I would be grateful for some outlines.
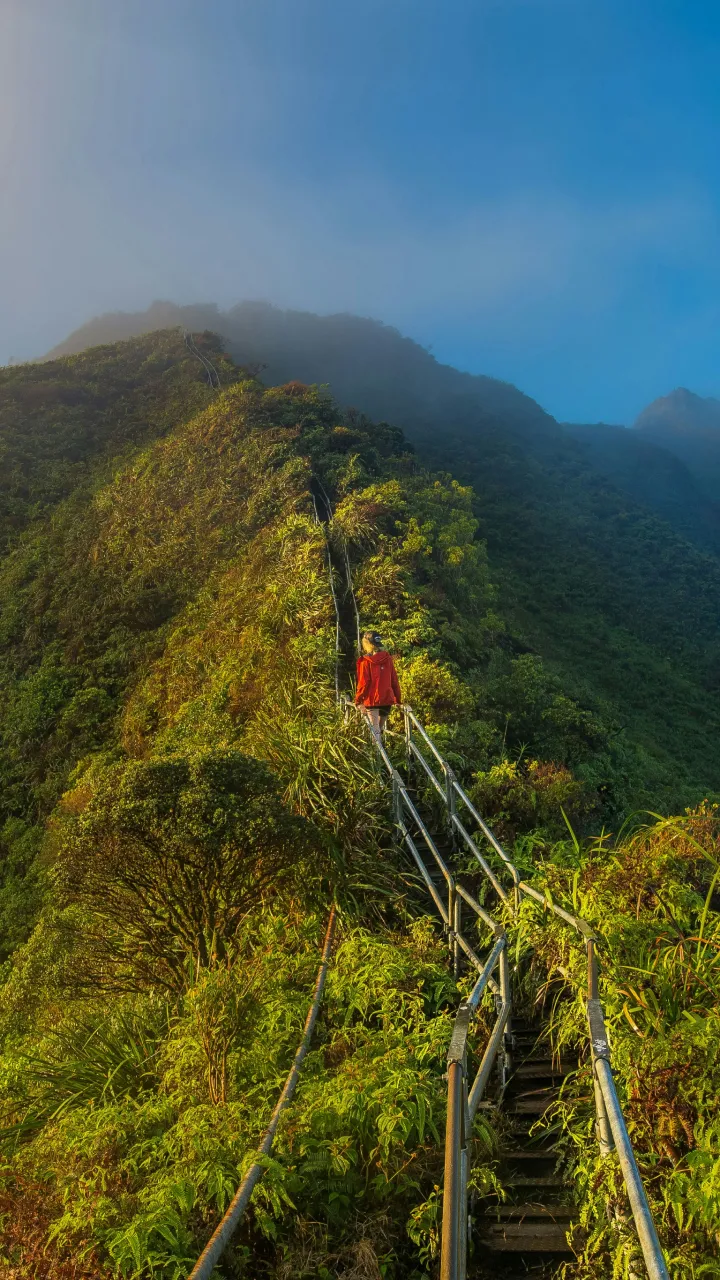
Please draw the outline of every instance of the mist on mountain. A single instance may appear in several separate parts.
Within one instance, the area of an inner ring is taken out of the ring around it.
[[[720,400],[713,397],[702,397],[684,388],[678,388],[668,395],[658,398],[643,410],[633,425],[633,430],[643,438],[669,450],[684,462],[702,491],[714,502],[720,497]]]
[[[527,431],[558,431],[554,420],[533,400],[510,384],[487,376],[467,374],[440,363],[424,348],[392,327],[378,321],[344,313],[324,316],[304,311],[284,310],[263,302],[245,301],[224,312],[213,304],[182,306],[167,302],[155,302],[143,313],[110,313],[88,322],[48,353],[48,359],[80,352],[91,346],[119,341],[132,336],[178,325],[197,331],[210,330],[223,336],[229,354],[240,363],[257,371],[268,386],[299,378],[307,383],[329,384],[340,403],[357,407],[370,416],[387,419],[411,432],[415,438],[431,435],[450,410],[454,421],[476,420],[476,414],[501,416],[504,424]]]

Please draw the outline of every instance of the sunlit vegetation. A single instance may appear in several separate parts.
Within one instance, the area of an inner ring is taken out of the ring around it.
[[[584,701],[513,632],[479,527],[477,495],[445,473],[428,473],[397,429],[339,409],[325,390],[294,383],[266,390],[204,339],[227,384],[213,395],[178,334],[164,333],[43,366],[11,371],[7,551],[0,565],[1,872],[0,1257],[16,1280],[93,1277],[184,1278],[250,1162],[302,1033],[330,904],[338,902],[340,927],[325,1002],[299,1091],[222,1273],[228,1277],[424,1280],[437,1264],[444,1113],[443,1063],[459,991],[447,968],[445,945],[393,840],[386,795],[365,735],[335,704],[335,616],[327,577],[326,538],[336,565],[349,556],[362,618],[380,628],[395,655],[404,692],[526,871],[590,919],[602,938],[604,988],[621,1088],[677,1280],[708,1274],[718,1234],[714,1052],[718,990],[717,821],[712,805],[613,835],[630,798],[650,788],[642,746],[624,741],[595,700]],[[620,1276],[634,1247],[615,1167],[597,1162],[584,1067],[559,1110],[588,1244],[573,1276]],[[530,905],[514,933],[525,1001],[552,1006],[557,1044],[584,1044],[580,953]],[[497,1126],[478,1122],[473,1182],[479,1194],[496,1186]],[[74,384],[105,402],[61,399],[57,421],[49,388]],[[334,505],[327,529],[318,523],[311,494],[320,481]],[[37,415],[30,390],[45,387]]]
[[[720,877],[720,814],[716,806],[703,805],[683,817],[645,821],[618,842],[604,835],[582,846],[570,840],[548,847],[535,872],[538,883],[544,882],[556,900],[567,902],[598,931],[602,960],[601,993],[625,1115],[673,1276],[684,1280],[717,1274],[720,1176],[717,1105],[720,1071],[716,1048],[720,1024],[720,916],[717,911],[717,888]],[[616,1158],[601,1159],[595,1139],[591,1075],[586,1051],[579,1072],[571,1078],[557,1109],[568,1168],[576,1187],[586,1239],[580,1265],[569,1268],[569,1275],[587,1277],[643,1274],[643,1265]],[[544,918],[528,904],[519,929],[518,947],[525,960],[527,989],[551,1011],[555,1051],[585,1045],[587,1034],[583,1002],[586,987],[585,952],[553,918]]]

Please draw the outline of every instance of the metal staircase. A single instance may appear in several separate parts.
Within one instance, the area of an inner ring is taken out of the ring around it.
[[[577,1061],[558,1061],[552,1057],[543,1021],[533,1022],[512,1016],[509,1042],[509,1071],[501,1102],[504,1131],[499,1174],[506,1198],[489,1197],[475,1208],[473,1237],[475,1242],[473,1275],[512,1278],[530,1275],[551,1275],[559,1259],[572,1257],[572,1239],[577,1237],[572,1224],[574,1207],[571,1192],[558,1169],[556,1131],[546,1114],[568,1073],[576,1069]]]
[[[553,1061],[542,1022],[533,1024],[513,1015],[513,996],[508,950],[513,918],[523,899],[531,899],[571,928],[588,955],[587,1011],[597,1116],[596,1131],[602,1154],[617,1151],[649,1280],[670,1280],[615,1088],[598,989],[596,939],[590,926],[524,880],[409,706],[404,706],[405,763],[396,768],[380,736],[367,727],[391,789],[395,827],[440,915],[456,975],[465,964],[477,975],[472,991],[457,1012],[447,1060],[448,1091],[440,1280],[493,1277],[550,1276],[562,1257],[573,1256],[572,1201],[557,1167],[555,1136],[545,1117],[567,1073],[578,1064]],[[492,1081],[508,1134],[500,1156],[506,1198],[485,1200],[470,1213],[468,1189],[474,1119]],[[473,1075],[471,1027],[486,988],[495,996],[495,1021]],[[439,825],[410,779],[419,778],[439,797],[445,817]],[[489,934],[487,959],[481,959],[467,935],[466,919]],[[479,870],[474,877],[457,874],[454,867],[470,853]],[[492,912],[477,898],[492,898]],[[479,878],[487,893],[480,894],[474,881]]]

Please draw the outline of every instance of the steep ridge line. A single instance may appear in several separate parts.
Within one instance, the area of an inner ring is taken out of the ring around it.
[[[402,705],[407,771],[416,765],[446,806],[450,844],[449,850],[430,831],[410,793],[410,786],[393,762],[380,735],[363,719],[391,789],[394,822],[401,845],[407,848],[442,920],[455,977],[459,976],[463,956],[478,975],[470,993],[457,1010],[447,1058],[448,1093],[445,1144],[440,1280],[466,1280],[469,1233],[468,1202],[470,1143],[473,1122],[495,1065],[500,1064],[500,1094],[505,1094],[513,1035],[507,1036],[513,1009],[507,931],[457,878],[450,865],[462,839],[497,896],[502,909],[515,916],[523,897],[527,897],[568,924],[583,938],[587,950],[589,989],[586,1003],[593,1068],[598,1140],[602,1154],[617,1150],[640,1244],[650,1280],[670,1280],[614,1085],[598,987],[596,939],[590,926],[526,882],[475,807],[409,705]],[[254,1188],[263,1174],[282,1112],[291,1102],[319,1011],[333,943],[336,909],[332,907],[320,966],[301,1044],[257,1154],[225,1215],[191,1273],[188,1280],[208,1280],[242,1218]],[[332,515],[329,500],[320,483],[312,494],[316,518],[325,530],[328,569],[336,622],[336,693],[346,715],[361,711],[339,689],[344,632],[326,526]],[[488,988],[496,998],[496,1019],[472,1084],[468,1076],[468,1038],[481,998]],[[493,944],[484,963],[462,930],[463,904],[493,933]],[[512,889],[506,889],[482,853],[457,811],[462,805],[512,878]],[[345,548],[346,598],[352,599],[359,634],[359,612],[353,590],[350,563]],[[418,846],[431,853],[438,886]],[[320,513],[318,495],[326,512],[324,521]],[[517,1040],[533,1032],[520,1029]]]

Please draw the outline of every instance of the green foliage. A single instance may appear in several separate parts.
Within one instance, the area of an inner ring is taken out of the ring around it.
[[[716,808],[703,805],[683,818],[654,821],[612,846],[607,836],[575,848],[573,860],[557,850],[543,868],[549,893],[588,920],[601,938],[601,996],[611,1043],[613,1070],[631,1137],[674,1280],[716,1274],[719,1231],[716,1101],[720,1080],[716,1050],[720,993],[720,915],[711,908],[720,871],[720,821]],[[617,1159],[601,1159],[596,1145],[584,1002],[586,980],[583,949],[574,944],[570,932],[527,902],[518,947],[531,962],[527,981],[553,1008],[554,1046],[557,1053],[579,1045],[582,1065],[556,1109],[563,1127],[567,1163],[574,1180],[588,1242],[577,1265],[568,1269],[568,1277],[621,1277],[639,1253]],[[576,1000],[558,998],[558,983],[570,981],[577,993]]]
[[[200,362],[188,351],[179,332],[168,331],[160,335],[146,336],[51,362],[13,366],[0,370],[0,539],[4,545],[78,487],[91,487],[96,476],[108,473],[108,460],[121,458],[130,449],[165,432],[201,410],[211,395]],[[227,377],[231,367],[215,340],[199,339]]]
[[[640,715],[627,735],[595,670],[609,612],[591,630],[576,613],[558,650],[538,639],[563,591],[561,570],[538,560],[541,535],[507,525],[507,499],[485,477],[482,500],[450,476],[425,472],[396,429],[338,409],[326,391],[294,382],[268,390],[234,371],[205,337],[227,385],[212,396],[177,334],[165,333],[55,364],[11,371],[0,387],[0,433],[12,460],[6,493],[8,551],[0,564],[0,944],[2,951],[0,1098],[5,1156],[2,1240],[19,1278],[34,1276],[40,1251],[48,1278],[85,1274],[169,1280],[186,1275],[252,1158],[298,1044],[312,989],[327,907],[338,901],[342,925],[323,1010],[298,1091],[227,1267],[237,1276],[369,1276],[419,1280],[434,1269],[437,1250],[445,1053],[458,992],[427,920],[413,920],[414,886],[393,847],[384,787],[362,726],[335,705],[335,615],[327,577],[326,532],[335,569],[350,561],[363,625],[378,626],[396,657],[403,690],[525,868],[607,934],[606,992],[619,1075],[653,1197],[677,1251],[676,1280],[690,1280],[691,1243],[704,1267],[716,1228],[717,1133],[712,1110],[719,942],[714,905],[718,853],[710,809],[627,838],[583,844],[588,826],[612,820],[638,796],[667,799],[672,761]],[[633,1247],[615,1167],[595,1160],[584,1070],[561,1112],[589,1241],[579,1275],[626,1267]],[[525,904],[516,943],[529,1002],[580,980],[580,960],[556,927],[540,929],[536,906]],[[642,604],[630,628],[617,627],[607,652],[633,651],[615,670],[618,696],[646,662],[636,704],[644,706],[666,667]],[[493,1128],[476,1125],[474,1171],[478,1195],[497,1188]],[[516,574],[529,535],[544,621],[536,624]],[[666,713],[674,728],[680,693],[689,693],[679,729],[695,714],[692,644],[687,675],[672,675]],[[583,1040],[581,1003],[558,1001],[554,1016],[558,1044]],[[352,602],[339,590],[345,645],[339,676],[351,671]],[[317,524],[312,500],[325,489],[335,510],[325,529]],[[585,680],[571,656],[581,624],[589,656]],[[588,560],[570,546],[557,563],[585,574]],[[692,616],[701,636],[713,611],[703,603]],[[548,516],[549,546],[557,551],[558,523]]]
[[[80,905],[84,914],[78,983],[96,989],[125,990],[148,986],[180,992],[197,969],[223,963],[230,955],[241,922],[249,912],[261,910],[271,891],[274,898],[303,893],[308,901],[318,893],[323,865],[319,844],[310,827],[282,804],[274,777],[261,764],[237,752],[218,752],[189,759],[175,756],[104,766],[97,762],[76,779],[74,789],[65,795],[53,825],[53,886],[59,906]]]
[[[675,813],[717,788],[720,709],[717,638],[719,629],[720,571],[717,558],[689,544],[709,510],[699,511],[693,486],[666,502],[659,490],[667,478],[654,460],[645,453],[613,475],[584,446],[517,388],[488,377],[472,376],[437,362],[430,353],[389,326],[352,316],[320,316],[248,302],[223,313],[206,307],[154,307],[142,315],[108,315],[80,329],[61,349],[67,351],[171,323],[218,327],[231,351],[256,362],[269,384],[294,379],[329,384],[338,401],[402,427],[422,465],[447,470],[473,491],[472,513],[486,542],[497,593],[495,608],[505,624],[507,656],[539,655],[560,681],[562,692],[604,722],[610,745],[593,752],[598,764],[590,781],[614,806],[613,822],[637,805]],[[358,489],[379,477],[349,446],[359,414],[332,435],[339,494],[344,476]],[[516,739],[510,722],[511,749],[539,753],[526,738]],[[717,549],[717,511],[711,511],[712,539],[700,541]],[[636,433],[619,430],[625,456]],[[397,444],[388,451],[397,454],[408,446]]]
[[[532,831],[536,839],[543,833],[556,838],[564,834],[567,822],[585,815],[592,804],[582,785],[565,766],[535,760],[519,763],[505,760],[485,771],[478,772],[469,794],[500,840],[512,843],[520,831]]]
[[[54,1213],[50,1234],[56,1248],[86,1252],[92,1240],[116,1275],[177,1277],[188,1269],[217,1214],[223,1212],[263,1128],[300,1035],[316,964],[320,920],[268,913],[245,926],[242,962],[209,971],[176,1007],[163,1040],[156,1041],[158,1017],[147,1003],[110,1021],[78,1024],[72,1010],[65,1016],[68,1029],[46,1037],[58,1055],[49,1071],[47,1046],[33,1058],[39,1065],[22,1079],[5,1074],[3,1092],[16,1106],[33,1107],[35,1134],[15,1156],[15,1176],[42,1179]],[[322,1018],[296,1101],[283,1126],[238,1245],[253,1244],[252,1274],[317,1274],[303,1268],[319,1222],[323,1224],[322,1256],[335,1275],[333,1258],[351,1257],[359,1239],[383,1237],[389,1218],[403,1225],[416,1201],[430,1195],[442,1169],[438,1143],[445,1103],[442,1069],[456,996],[439,948],[425,922],[408,935],[380,938],[364,930],[345,928],[330,973]],[[389,1253],[387,1275],[409,1274],[401,1259],[409,1250],[395,1239]],[[89,1072],[82,1056],[96,1038],[102,1049]],[[270,1244],[288,1270],[276,1272],[262,1238]],[[221,1056],[225,1094],[216,1094]],[[137,1026],[156,1027],[140,1041]],[[415,1234],[423,1234],[415,1214]]]

